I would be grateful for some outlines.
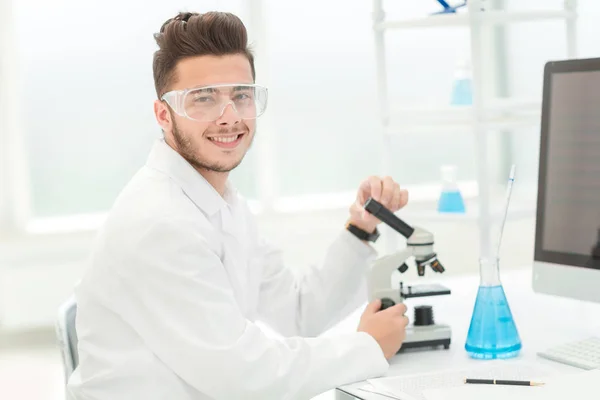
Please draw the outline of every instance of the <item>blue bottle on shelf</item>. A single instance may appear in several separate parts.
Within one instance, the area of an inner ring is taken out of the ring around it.
[[[472,92],[472,74],[467,61],[461,60],[457,64],[454,76],[454,80],[451,97],[451,105],[461,106],[468,105],[472,105],[473,101]]]
[[[442,184],[442,190],[438,202],[437,210],[441,213],[465,213],[466,209],[463,196],[458,187],[457,180],[457,167],[453,165],[441,166]]]

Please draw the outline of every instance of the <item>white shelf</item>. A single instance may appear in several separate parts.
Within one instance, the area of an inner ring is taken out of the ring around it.
[[[414,220],[416,224],[435,222],[477,222],[480,217],[477,181],[459,181],[457,184],[465,203],[466,213],[438,213],[437,208],[437,202],[442,189],[440,184],[430,185],[432,194],[429,198],[434,200],[418,202],[409,202],[407,206],[395,214],[409,222]],[[507,220],[511,221],[534,218],[536,214],[537,200],[535,190],[522,190],[512,196],[508,212]],[[490,198],[489,203],[490,211],[490,217],[493,223],[498,223],[502,221],[505,204],[505,192],[506,188],[504,184],[496,184],[490,188]]]
[[[477,222],[480,216],[477,207],[468,207],[464,214],[456,213],[440,213],[435,210],[403,210],[397,213],[397,215],[407,221],[415,221],[415,224],[438,222]],[[520,206],[509,210],[507,217],[508,221],[522,220],[535,217],[536,210],[532,207]],[[490,215],[493,223],[500,223],[504,215],[501,212],[495,212]]]
[[[374,30],[400,29],[421,28],[449,27],[456,26],[469,26],[472,16],[467,12],[461,12],[454,14],[439,14],[410,19],[386,21],[378,23],[374,25]],[[526,22],[550,20],[561,19],[573,19],[577,18],[577,13],[573,11],[563,10],[551,11],[486,11],[479,13],[476,18],[485,24],[503,24],[517,22]]]
[[[382,117],[382,132],[386,140],[396,134],[431,132],[452,134],[459,132],[472,133],[476,145],[477,177],[477,186],[490,188],[490,177],[486,167],[489,162],[487,155],[490,143],[487,135],[495,130],[513,130],[520,127],[534,128],[539,127],[541,120],[541,101],[493,101],[482,95],[493,91],[484,91],[482,77],[486,76],[486,69],[503,68],[498,62],[494,47],[497,43],[485,28],[505,24],[554,20],[564,23],[568,58],[576,58],[577,48],[577,0],[563,0],[563,9],[526,11],[488,10],[488,0],[469,0],[467,7],[454,14],[425,15],[419,18],[410,18],[395,20],[386,20],[386,11],[383,6],[384,0],[373,0],[373,23],[379,104],[384,110]],[[430,103],[421,106],[409,105],[395,105],[391,102],[387,91],[388,81],[385,35],[386,31],[416,28],[444,28],[448,27],[464,27],[470,31],[470,56],[473,63],[473,88],[477,95],[473,100],[477,106],[449,106],[450,96],[442,100],[442,106]],[[492,239],[491,225],[501,220],[503,216],[498,213],[502,206],[492,205],[491,193],[484,191],[481,196],[477,196],[474,204],[467,203],[467,214],[441,214],[437,212],[435,202],[427,207],[408,207],[401,211],[408,221],[413,219],[419,223],[442,221],[471,222],[479,224],[480,242],[480,254],[491,253]],[[535,210],[531,201],[510,208],[508,219],[535,218]],[[382,169],[388,173],[392,168],[393,153],[387,140],[383,141]],[[395,249],[395,241],[388,241],[389,250]]]
[[[391,105],[390,110],[390,122],[386,134],[395,134],[401,131],[421,132],[426,131],[446,131],[451,129],[470,130],[477,121],[474,108],[469,106],[401,105]],[[537,101],[521,100],[495,100],[490,102],[490,106],[483,109],[479,122],[489,128],[502,129],[539,124],[540,120],[541,103]]]

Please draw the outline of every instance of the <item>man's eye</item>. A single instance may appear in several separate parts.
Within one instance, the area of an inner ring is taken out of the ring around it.
[[[213,100],[211,97],[207,96],[200,96],[194,98],[194,102],[199,103],[205,103],[212,102]]]
[[[250,99],[250,96],[248,94],[242,93],[235,96],[235,100],[243,100]]]

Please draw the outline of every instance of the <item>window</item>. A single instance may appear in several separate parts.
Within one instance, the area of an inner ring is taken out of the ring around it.
[[[3,101],[9,102],[14,126],[2,121],[2,140],[12,142],[2,151],[4,179],[0,204],[5,216],[17,209],[32,219],[105,213],[133,174],[144,164],[153,141],[161,135],[152,113],[153,87],[151,60],[156,46],[152,35],[166,18],[181,10],[204,11],[213,9],[232,11],[243,18],[251,31],[260,25],[269,41],[256,60],[267,68],[257,70],[258,83],[268,83],[270,94],[268,111],[258,125],[255,144],[232,178],[245,197],[259,199],[266,185],[273,189],[275,198],[353,192],[362,178],[381,172],[381,139],[371,2],[305,0],[301,2],[257,2],[264,7],[264,19],[252,25],[249,11],[256,3],[238,0],[200,2],[144,0],[89,2],[75,1],[13,0],[14,28],[8,39],[4,23],[2,43],[11,43],[17,57],[5,57],[6,46],[1,47],[3,61],[19,72],[15,79],[2,75],[2,83],[11,82],[13,88],[1,87]],[[462,28],[392,31],[386,35],[388,86],[391,102],[414,104],[425,100],[448,106],[457,62],[469,54],[469,30]],[[459,180],[475,180],[474,140],[471,130],[432,133],[400,132],[391,140],[393,176],[405,185],[438,182],[440,165],[451,163],[459,166]],[[513,94],[535,94],[541,88],[541,65],[549,57],[562,57],[562,26],[558,21],[551,26],[524,24],[510,31],[511,87]],[[400,2],[384,1],[389,18],[423,15],[438,10],[435,2]],[[526,162],[537,145],[537,138],[513,133],[514,156]],[[582,47],[590,52],[595,47],[593,20],[582,20]],[[519,36],[545,37],[535,52]],[[534,162],[530,163],[527,174],[535,180]],[[532,35],[529,29],[539,29],[544,35]],[[581,15],[594,15],[582,10],[591,4],[582,4]],[[3,7],[9,0],[0,0]]]
[[[272,101],[270,105],[277,143],[278,189],[282,196],[293,196],[325,192],[355,190],[360,181],[369,175],[381,173],[381,138],[374,43],[371,2],[361,2],[308,0],[298,3],[268,2],[269,49]],[[464,29],[419,31],[393,31],[386,36],[390,101],[402,102],[419,101],[434,99],[444,105],[449,103],[455,60],[468,52],[468,31]],[[473,158],[463,156],[474,152],[463,150],[474,147],[470,131],[429,135],[407,132],[398,135],[392,141],[394,156],[392,175],[401,182],[413,184],[440,180],[440,165],[447,163],[458,164],[462,179],[475,178]],[[428,9],[416,1],[404,6],[399,2],[387,2],[385,6],[390,10],[391,16],[425,13]]]
[[[152,103],[155,98],[151,64],[156,45],[152,35],[166,18],[181,10],[197,10],[224,9],[243,15],[240,1],[185,2],[127,1],[108,0],[101,3],[68,0],[60,1],[14,1],[15,25],[14,39],[16,44],[19,79],[15,92],[18,96],[19,128],[24,144],[23,158],[27,160],[26,177],[28,181],[32,218],[41,218],[106,212],[132,175],[144,164],[152,144],[161,134],[154,118]],[[248,172],[256,167],[250,162],[244,166]]]

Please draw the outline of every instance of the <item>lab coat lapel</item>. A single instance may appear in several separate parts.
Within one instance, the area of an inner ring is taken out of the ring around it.
[[[161,139],[155,143],[146,166],[164,173],[174,180],[197,207],[211,221],[219,220],[220,224],[219,228],[222,234],[223,252],[223,263],[229,278],[240,308],[248,316],[253,308],[248,300],[248,270],[247,266],[248,244],[245,232],[245,216],[241,214],[240,207],[236,207],[237,203],[237,196],[233,187],[228,184],[227,189],[227,201],[180,155]]]
[[[164,173],[180,186],[185,193],[204,214],[210,218],[220,210],[226,206],[226,202],[220,195],[205,179],[201,174],[197,171],[178,153],[169,146],[163,139],[159,139],[155,144],[151,152],[147,162],[147,166]]]

